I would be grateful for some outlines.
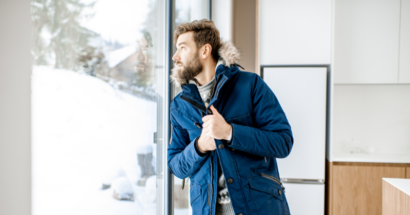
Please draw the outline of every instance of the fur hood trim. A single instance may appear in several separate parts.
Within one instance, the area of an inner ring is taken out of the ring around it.
[[[240,53],[238,49],[235,47],[231,41],[221,41],[221,46],[218,52],[220,56],[219,60],[217,61],[221,60],[223,61],[222,65],[229,67],[232,65],[236,65],[239,61],[240,57]],[[173,83],[181,85],[184,84],[188,83],[189,80],[184,80],[179,77],[178,74],[176,66],[173,67],[170,78]]]

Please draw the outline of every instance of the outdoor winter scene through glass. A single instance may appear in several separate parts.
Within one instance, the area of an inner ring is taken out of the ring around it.
[[[163,189],[159,182],[163,180],[161,157],[156,155],[163,150],[161,123],[158,123],[162,113],[163,83],[165,76],[164,58],[165,48],[165,0],[123,0],[119,1],[105,0],[33,0],[31,7],[32,20],[34,28],[32,52],[33,60],[32,85],[32,177],[32,206],[34,215],[115,214],[161,214]]]

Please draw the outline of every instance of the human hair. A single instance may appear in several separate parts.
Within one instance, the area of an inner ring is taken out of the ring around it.
[[[176,45],[177,40],[180,35],[189,32],[193,31],[193,38],[196,45],[197,49],[201,48],[204,44],[209,44],[212,48],[211,54],[214,60],[218,61],[219,57],[218,51],[221,46],[221,42],[219,30],[216,27],[213,21],[206,19],[199,20],[195,20],[189,23],[182,23],[178,25],[174,32],[174,45]]]

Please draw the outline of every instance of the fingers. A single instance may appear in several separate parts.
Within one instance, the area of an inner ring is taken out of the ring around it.
[[[206,128],[213,123],[213,120],[209,120],[205,122],[201,125],[203,126],[201,127]]]
[[[202,119],[203,122],[205,122],[209,120],[213,117],[215,116],[211,115],[206,115],[208,116],[204,116]]]
[[[219,115],[219,113],[216,108],[212,105],[210,107],[212,111],[213,115]]]
[[[203,124],[203,126],[208,124],[212,123],[213,120],[214,122],[215,116],[211,115],[207,115],[209,116],[206,116],[202,118]]]
[[[212,115],[207,115],[202,118],[202,121],[205,122],[209,120],[209,119],[220,115],[216,108],[212,105],[211,104],[210,108],[212,112]]]
[[[203,132],[203,134],[212,138],[213,138],[212,131],[209,129],[205,129],[201,132]]]

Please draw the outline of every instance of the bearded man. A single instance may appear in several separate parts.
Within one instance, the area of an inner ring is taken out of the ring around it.
[[[234,214],[241,215],[290,214],[283,186],[280,179],[276,158],[284,158],[290,154],[293,144],[293,135],[286,116],[273,92],[261,78],[255,73],[241,71],[238,67],[239,53],[232,43],[221,41],[219,32],[212,21],[205,19],[189,23],[179,24],[174,33],[174,40],[177,50],[172,59],[176,62],[171,77],[174,82],[181,85],[182,91],[172,101],[170,111],[170,119],[173,127],[171,143],[168,148],[168,167],[173,174],[181,179],[190,178],[190,198],[193,214],[197,215],[206,214]]]

